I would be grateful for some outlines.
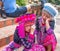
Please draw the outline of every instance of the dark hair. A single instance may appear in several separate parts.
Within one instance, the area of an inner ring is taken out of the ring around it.
[[[55,20],[51,20],[53,21],[49,21],[51,22],[49,23],[52,30],[53,29],[54,31]]]
[[[39,25],[38,19],[39,20],[37,17],[36,22],[36,30],[39,31],[40,30]]]
[[[53,20],[49,22],[49,24],[52,30],[53,29],[54,31],[55,20]],[[36,22],[36,30],[39,31],[41,30],[40,27],[38,20],[39,20],[37,17]],[[45,31],[46,33],[46,29],[45,27]]]

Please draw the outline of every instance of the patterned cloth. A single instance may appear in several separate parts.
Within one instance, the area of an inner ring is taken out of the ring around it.
[[[31,49],[26,49],[23,51],[45,51],[45,50],[44,46],[36,44],[34,44]]]
[[[36,17],[34,14],[27,14],[23,15],[16,19],[16,22],[19,22],[19,24],[16,28],[16,30],[14,34],[14,42],[18,43],[19,45],[23,45],[24,47],[29,49],[30,47],[31,49],[32,44],[34,41],[34,35],[32,35],[29,33],[28,32],[28,37],[26,37],[26,33],[27,33],[25,30],[25,26],[26,24],[33,25],[34,22]]]
[[[29,33],[31,32],[26,32],[25,29],[25,22],[27,25],[27,21],[29,25],[34,25],[32,24],[35,20],[35,17],[37,17],[33,14],[26,14],[24,15],[23,15],[16,19],[18,20],[15,21],[19,22],[19,24],[16,28],[15,32],[14,33],[14,41],[9,43],[8,46],[3,50],[6,51],[12,51],[16,48],[18,48],[22,46],[23,45],[26,49],[30,49],[31,48],[33,43],[34,43],[34,33],[33,35]],[[28,36],[26,36],[27,33]],[[29,24],[29,22],[30,22],[30,23]]]
[[[46,32],[46,28],[45,24],[42,24],[42,19],[41,17],[38,21],[40,26],[38,27],[40,28],[39,32],[35,31],[35,33],[37,36],[37,40],[38,44],[45,45],[43,46],[48,46],[50,43],[52,45],[52,49],[50,50],[54,51],[56,47],[57,42],[56,39],[54,32],[52,27],[50,25],[50,27]]]
[[[29,35],[28,39],[29,37],[28,41],[26,38],[20,38],[18,35],[18,30],[16,28],[14,35],[14,42],[20,45],[22,45],[26,48],[31,48],[33,42],[30,41],[31,39],[34,40],[34,36],[33,35]],[[30,37],[33,36],[33,38]],[[14,45],[13,44],[13,46],[14,46]],[[12,48],[13,48],[13,47],[12,46]]]
[[[18,29],[18,34],[20,38],[24,38],[25,37],[25,28],[24,25],[26,25],[26,22],[27,24],[32,25],[34,24],[36,18],[36,15],[35,14],[25,14],[25,15],[23,15],[16,19],[16,22],[19,22],[19,25],[16,27]],[[27,22],[28,22],[28,23]],[[30,22],[30,23],[29,23]]]

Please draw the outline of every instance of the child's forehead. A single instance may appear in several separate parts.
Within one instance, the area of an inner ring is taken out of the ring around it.
[[[25,23],[25,26],[30,26],[36,23],[33,21],[29,21]]]
[[[48,12],[44,10],[42,10],[43,13],[47,13],[48,15]]]
[[[50,12],[48,12],[44,10],[43,9],[42,14],[48,15],[46,16],[53,17],[48,13]]]

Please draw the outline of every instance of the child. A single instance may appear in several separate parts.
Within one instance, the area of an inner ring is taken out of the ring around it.
[[[31,48],[32,45],[34,41],[34,34],[33,25],[35,22],[35,18],[37,17],[33,14],[27,14],[23,15],[17,18],[16,22],[19,22],[19,24],[16,28],[14,35],[14,41],[13,41],[9,44],[7,45],[5,49],[2,50],[4,51],[12,51],[16,48],[18,48],[23,45],[24,47],[28,49]]]
[[[37,44],[38,44],[38,47],[40,45],[44,46],[45,50],[42,50],[42,51],[55,51],[56,45],[57,44],[57,41],[54,33],[54,25],[55,25],[54,17],[58,14],[58,11],[55,9],[55,7],[52,6],[50,3],[46,3],[44,4],[44,7],[42,11],[42,16],[41,17],[37,19],[37,21],[36,21],[36,29],[35,31],[34,34],[36,34],[37,37]],[[36,49],[36,48],[34,48],[35,45],[34,45],[33,48],[30,49],[30,50],[29,49],[27,51],[30,51],[31,49]],[[38,50],[35,50],[35,51],[38,51]],[[40,46],[41,47],[41,46]],[[42,48],[43,48],[43,47]],[[34,50],[33,50],[34,51]],[[40,51],[40,50],[39,51]]]
[[[35,33],[37,36],[37,40],[38,44],[43,45],[45,47],[46,51],[54,51],[56,47],[57,42],[54,32],[54,27],[55,23],[54,18],[58,13],[58,11],[54,8],[56,7],[53,7],[50,3],[46,3],[45,5],[44,3],[44,7],[42,11],[42,15],[41,18],[39,18],[36,24],[37,27]]]
[[[18,19],[17,17],[17,23],[18,21],[19,23],[18,27],[17,25],[14,35],[14,41],[13,41],[9,44],[7,45],[5,49],[2,50],[5,51],[12,51],[16,48],[18,48],[22,46],[23,44],[24,48],[23,51],[29,51],[27,50],[33,51],[35,47],[36,48],[38,49],[35,50],[45,51],[45,48],[41,45],[34,45],[35,40],[34,35],[35,26],[34,23],[35,25],[35,20],[36,16],[33,14],[27,14],[22,16],[21,15]],[[19,21],[20,21],[21,22],[19,22]],[[32,46],[33,46],[33,47],[32,48]],[[37,47],[37,46],[38,46],[39,47]]]

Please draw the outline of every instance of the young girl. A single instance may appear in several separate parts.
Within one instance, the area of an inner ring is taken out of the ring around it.
[[[19,22],[19,25],[16,27],[15,33],[14,33],[14,41],[11,42],[10,44],[8,44],[5,49],[3,49],[3,51],[14,51],[15,48],[18,48],[21,47],[23,45],[24,47],[23,51],[28,51],[28,50],[33,51],[34,50],[33,48],[36,48],[37,47],[37,45],[34,45],[34,41],[36,40],[34,39],[34,30],[35,30],[35,25],[34,25],[35,24],[35,18],[37,17],[34,14],[26,14],[26,15],[23,15],[18,18],[17,18],[17,22]],[[40,51],[45,51],[45,48],[42,45],[39,45],[39,46],[38,48]],[[32,47],[32,46],[34,46]],[[33,49],[33,50],[32,50]],[[38,50],[37,51],[38,51]]]
[[[14,35],[14,41],[7,45],[5,49],[2,51],[14,51],[15,48],[18,48],[23,45],[24,47],[28,49],[31,48],[32,45],[34,41],[34,37],[33,33],[34,35],[33,25],[35,22],[35,18],[37,17],[33,14],[27,14],[23,15],[16,19],[18,20],[15,21],[19,22],[19,24],[16,28]]]
[[[38,44],[43,45],[45,47],[46,51],[54,51],[56,47],[57,42],[54,32],[54,27],[55,23],[54,18],[58,13],[58,11],[54,8],[56,7],[53,7],[50,3],[46,3],[44,6],[43,11],[42,9],[42,14],[41,18],[39,18],[36,25],[37,25],[37,27],[35,33],[37,36],[37,40]]]

